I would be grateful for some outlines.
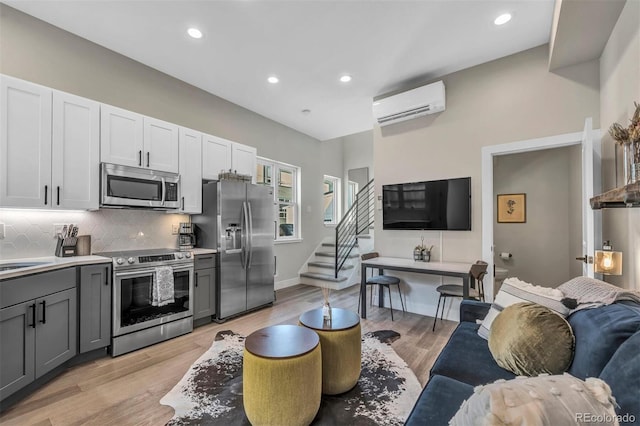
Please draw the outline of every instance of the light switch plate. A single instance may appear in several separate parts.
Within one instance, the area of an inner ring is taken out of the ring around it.
[[[0,240],[5,238],[5,225],[4,223],[0,223]]]
[[[172,235],[177,235],[179,232],[179,224],[172,224]]]

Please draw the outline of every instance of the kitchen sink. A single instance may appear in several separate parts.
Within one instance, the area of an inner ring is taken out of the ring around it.
[[[18,269],[35,266],[42,265],[46,264],[51,262],[16,262],[12,263],[8,263],[0,264],[0,272],[13,270]]]

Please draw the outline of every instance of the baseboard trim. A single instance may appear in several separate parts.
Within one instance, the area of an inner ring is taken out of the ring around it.
[[[300,283],[300,281],[299,277],[298,277],[286,280],[276,281],[274,284],[274,290],[278,290],[294,286]]]

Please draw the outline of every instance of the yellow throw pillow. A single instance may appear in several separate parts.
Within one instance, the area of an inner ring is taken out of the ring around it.
[[[560,374],[567,370],[573,359],[575,340],[572,330],[568,322],[561,316],[546,307],[535,303],[525,302],[508,306],[494,319],[490,332],[488,342],[491,353],[499,366],[518,375],[527,376],[536,376],[543,373],[550,374]]]

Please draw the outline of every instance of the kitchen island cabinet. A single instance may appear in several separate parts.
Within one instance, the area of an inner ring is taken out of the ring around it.
[[[76,274],[75,267],[4,281],[0,287],[0,371],[0,401],[4,399],[72,358],[76,355],[77,342]]]

